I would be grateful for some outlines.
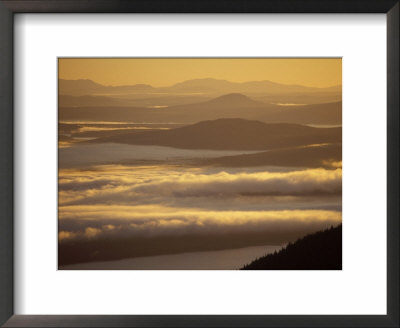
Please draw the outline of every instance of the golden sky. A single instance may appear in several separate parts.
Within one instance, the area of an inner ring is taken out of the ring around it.
[[[297,84],[315,87],[328,87],[342,84],[342,58],[311,58],[307,59],[289,58],[280,59],[274,58],[237,58],[233,59],[207,58],[120,58],[59,58],[59,79],[89,79],[104,85],[129,85],[141,83],[148,84],[156,87],[167,86],[190,79],[203,78],[212,78],[228,80],[234,82],[269,80],[274,82],[286,84]]]

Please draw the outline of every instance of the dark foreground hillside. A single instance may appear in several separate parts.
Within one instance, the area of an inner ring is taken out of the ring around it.
[[[308,235],[294,242],[289,244],[279,252],[262,257],[243,267],[242,270],[342,270],[342,225],[338,225],[340,226]]]

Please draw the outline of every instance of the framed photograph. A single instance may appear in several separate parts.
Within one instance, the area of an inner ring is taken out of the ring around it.
[[[6,327],[47,326],[95,327],[104,326],[219,326],[312,327],[351,326],[398,327],[399,195],[399,117],[398,84],[399,1],[301,2],[291,0],[276,2],[176,2],[109,1],[0,1],[1,31],[1,211],[0,323]]]

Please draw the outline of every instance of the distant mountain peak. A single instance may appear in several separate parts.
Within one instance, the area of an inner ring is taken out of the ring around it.
[[[211,100],[206,103],[212,104],[216,104],[220,105],[236,107],[241,106],[257,106],[261,105],[261,103],[252,99],[249,97],[240,93],[230,93],[218,97]]]
[[[240,93],[229,93],[216,98],[213,100],[222,99],[240,100],[248,100],[253,101],[249,97]]]

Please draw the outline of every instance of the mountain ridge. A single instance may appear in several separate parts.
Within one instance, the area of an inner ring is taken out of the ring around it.
[[[296,106],[280,106],[276,104],[268,104],[257,101],[250,97],[239,93],[229,93],[207,100],[158,108],[154,108],[143,106],[133,106],[128,100],[117,98],[108,99],[101,96],[73,96],[59,95],[59,120],[79,120],[122,121],[149,122],[159,123],[164,121],[189,124],[206,120],[213,120],[221,118],[235,118],[240,117],[250,120],[256,120],[271,123],[284,122],[288,123],[309,124],[342,124],[342,101]],[[97,106],[84,106],[93,102]],[[76,106],[81,102],[83,106]]]
[[[248,92],[272,94],[281,93],[298,93],[321,92],[331,91],[332,92],[341,92],[341,85],[320,88],[293,84],[287,84],[279,83],[267,80],[260,81],[234,82],[220,79],[208,78],[202,79],[192,79],[183,81],[169,86],[159,87],[155,87],[148,84],[138,83],[138,84],[114,86],[101,84],[89,79],[79,79],[73,80],[59,79],[59,93],[69,95],[86,95],[90,92],[101,93],[108,93],[148,91],[158,91],[163,92],[167,91],[172,92],[177,91],[194,92],[229,93],[241,92],[240,93]]]
[[[132,132],[109,137],[105,137],[90,141],[90,143],[96,143],[107,142],[140,145],[155,145],[186,149],[240,150],[267,150],[282,147],[291,147],[319,143],[334,143],[341,142],[341,128],[325,128],[325,129],[310,127],[298,124],[274,123],[269,124],[253,120],[247,120],[236,118],[222,119],[204,121],[178,128],[167,130],[159,130]]]

